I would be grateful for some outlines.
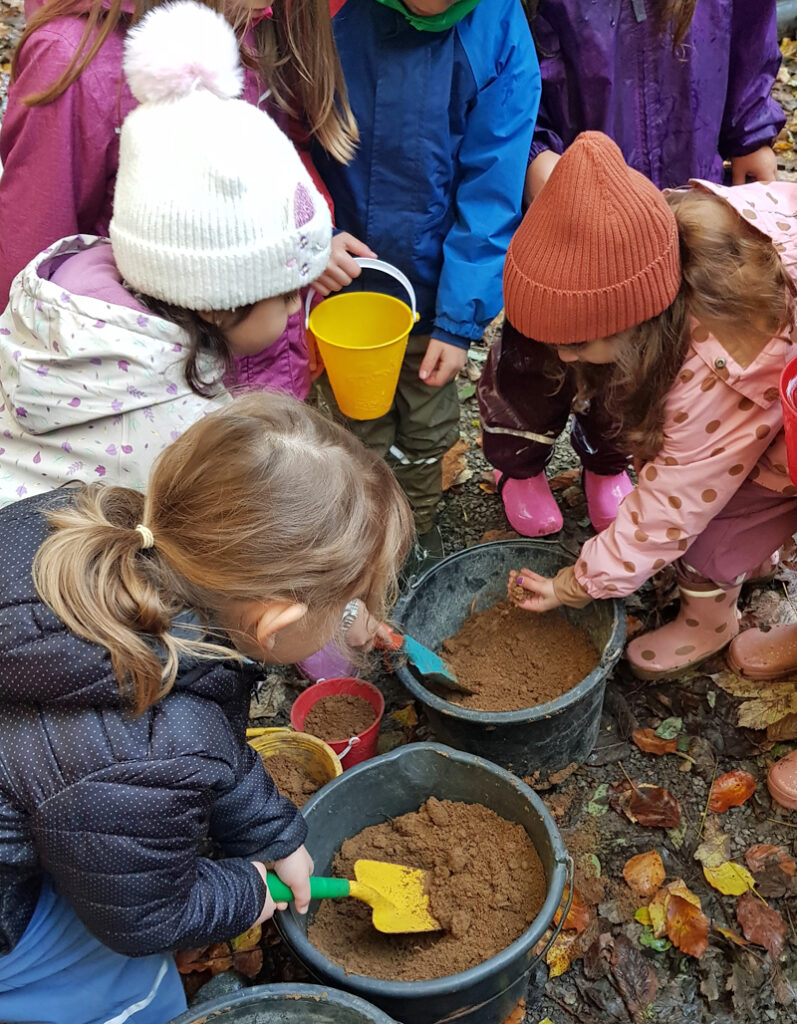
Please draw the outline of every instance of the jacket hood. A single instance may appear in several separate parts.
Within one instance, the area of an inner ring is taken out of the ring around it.
[[[110,254],[109,242],[91,237],[72,236],[57,243],[34,259],[14,280],[9,305],[0,318],[0,387],[7,412],[26,433],[38,435],[91,423],[107,416],[143,410],[191,393],[184,376],[185,334],[179,327],[130,304],[124,306],[113,300],[127,296],[111,258],[95,269],[91,284],[92,296],[80,295],[62,288],[51,279],[63,262],[101,245]]]

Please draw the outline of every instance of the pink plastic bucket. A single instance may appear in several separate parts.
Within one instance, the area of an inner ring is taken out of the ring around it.
[[[312,707],[322,698],[338,695],[348,695],[362,698],[372,706],[375,712],[375,720],[364,732],[356,736],[337,739],[325,739],[325,741],[339,757],[344,770],[355,765],[363,762],[376,755],[379,729],[384,712],[384,699],[380,691],[371,683],[351,677],[327,679],[308,688],[298,697],[291,707],[290,718],[292,727],[298,732],[303,732],[305,720]]]
[[[797,485],[797,359],[792,359],[783,369],[780,379],[780,396],[783,409],[783,416],[789,473],[793,483]]]

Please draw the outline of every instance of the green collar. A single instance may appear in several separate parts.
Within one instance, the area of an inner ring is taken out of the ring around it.
[[[401,13],[415,29],[423,31],[441,32],[450,28],[471,12],[481,0],[458,0],[444,12],[438,14],[426,16],[418,15],[409,10],[401,0],[376,0],[380,3]]]

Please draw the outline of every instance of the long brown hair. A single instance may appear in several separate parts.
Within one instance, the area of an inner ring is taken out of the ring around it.
[[[671,35],[673,50],[682,43],[691,25],[694,16],[697,0],[658,0],[656,14],[658,31],[663,35]],[[533,21],[540,12],[540,8],[544,5],[544,0],[522,0],[533,33]]]
[[[574,366],[582,398],[598,393],[630,453],[645,461],[655,458],[664,443],[665,402],[684,361],[690,341],[689,319],[693,317],[728,347],[763,346],[772,337],[790,329],[795,314],[795,288],[772,242],[742,219],[728,203],[716,195],[694,188],[666,196],[678,223],[683,282],[673,303],[656,317],[620,334],[617,361],[606,366]]]
[[[263,20],[254,30],[258,53],[253,55],[242,49],[242,60],[245,65],[259,72],[277,107],[299,123],[307,123],[310,132],[331,155],[342,162],[352,159],[359,138],[356,124],[348,102],[345,84],[332,30],[327,0],[279,0],[272,18]],[[49,0],[29,21],[12,58],[11,81],[17,77],[21,52],[28,38],[39,28],[60,17],[84,17],[85,29],[74,55],[60,76],[45,89],[24,99],[26,106],[38,106],[52,102],[76,81],[120,24],[133,25],[164,0],[134,0],[132,15],[123,10],[124,0],[110,0],[106,9],[100,0]],[[234,0],[199,0],[204,4],[224,14],[233,25],[239,38],[243,37],[252,15],[251,9]]]
[[[345,430],[288,396],[264,393],[243,397],[196,423],[159,456],[146,495],[129,489],[95,484],[82,488],[70,506],[49,512],[53,532],[38,550],[32,571],[40,597],[75,635],[108,648],[123,697],[136,712],[144,711],[167,692],[176,678],[179,656],[228,659],[237,657],[218,632],[209,634],[221,608],[231,601],[289,600],[303,603],[315,614],[336,616],[350,598],[361,597],[375,617],[383,618],[413,531],[409,507],[387,465]],[[173,630],[174,618],[188,607],[203,621],[195,639],[186,639]],[[153,532],[154,546],[143,551],[139,523]]]

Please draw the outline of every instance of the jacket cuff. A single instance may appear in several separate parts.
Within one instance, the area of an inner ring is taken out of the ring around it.
[[[471,343],[472,339],[455,334],[440,327],[435,323],[431,332],[431,336],[438,340],[467,350]]]
[[[571,565],[562,569],[553,580],[553,588],[556,597],[562,605],[572,608],[582,608],[591,602],[592,598],[575,577],[575,567]]]

